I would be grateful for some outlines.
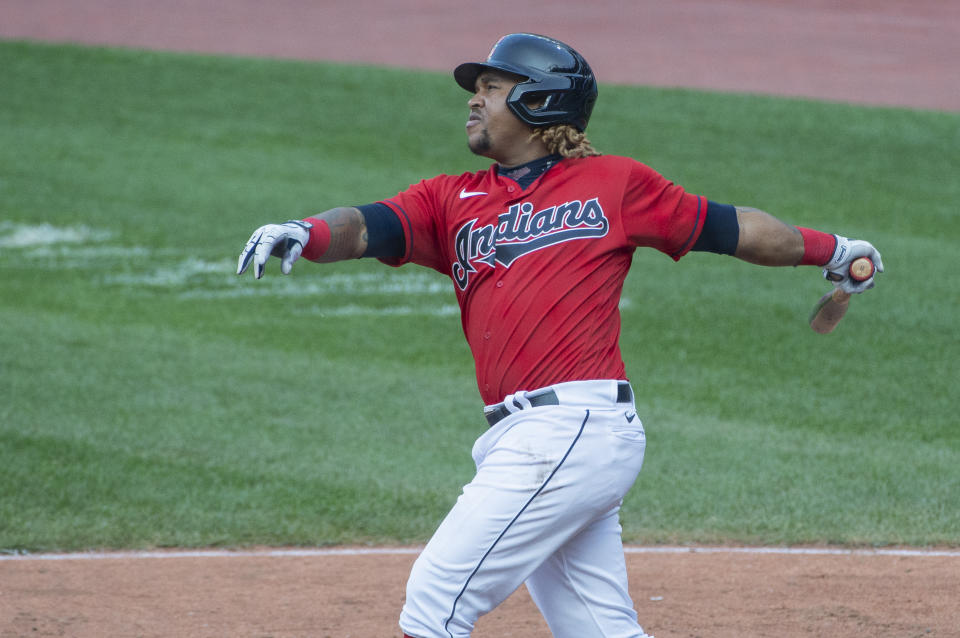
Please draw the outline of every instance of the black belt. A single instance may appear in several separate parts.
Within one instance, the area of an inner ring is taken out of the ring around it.
[[[560,404],[559,398],[553,389],[549,388],[529,393],[524,395],[531,407],[539,407]],[[491,427],[517,410],[511,412],[502,402],[485,414],[489,426]],[[633,403],[633,393],[629,382],[619,381],[617,388],[617,403]],[[518,410],[523,409],[523,405],[514,399],[513,403]]]

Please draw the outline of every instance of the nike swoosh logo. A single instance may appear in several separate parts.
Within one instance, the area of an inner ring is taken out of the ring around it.
[[[460,199],[464,199],[477,196],[487,195],[489,193],[483,192],[476,192],[466,191],[465,189],[461,189],[459,196]]]

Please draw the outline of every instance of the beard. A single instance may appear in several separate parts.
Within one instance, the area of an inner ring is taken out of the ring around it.
[[[486,155],[490,150],[492,146],[492,142],[489,135],[488,131],[485,127],[476,138],[468,139],[468,147],[474,154],[482,156]]]

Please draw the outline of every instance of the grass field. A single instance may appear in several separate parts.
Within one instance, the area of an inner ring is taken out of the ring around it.
[[[300,264],[285,278],[274,263],[263,282],[234,276],[237,253],[257,225],[390,196],[423,177],[486,167],[464,147],[465,95],[446,75],[360,67],[0,42],[0,542],[0,551],[266,544],[424,542],[472,474],[469,447],[485,426],[450,281],[416,266],[393,270],[369,261],[323,266]],[[960,424],[957,412],[959,285],[950,272],[960,246],[960,115],[687,91],[604,86],[589,132],[598,149],[642,159],[687,188],[716,200],[764,208],[790,222],[874,241],[887,267],[875,290],[854,300],[845,322],[830,336],[815,335],[806,325],[807,312],[827,287],[816,269],[763,269],[715,255],[693,254],[677,264],[653,251],[639,251],[624,292],[622,348],[648,434],[647,464],[623,509],[624,536],[629,542],[960,544]]]

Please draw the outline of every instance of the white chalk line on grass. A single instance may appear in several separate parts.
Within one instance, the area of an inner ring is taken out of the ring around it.
[[[206,558],[297,557],[354,556],[379,555],[418,555],[423,547],[385,548],[336,548],[237,550],[183,550],[128,552],[95,552],[28,554],[0,554],[0,561],[45,561],[135,559]],[[960,558],[960,550],[884,549],[804,548],[758,547],[722,547],[624,546],[626,554],[726,554],[838,556],[942,557]]]
[[[45,223],[37,225],[19,224],[8,222],[0,222],[0,247],[30,247],[56,245],[67,243],[82,243],[90,241],[104,241],[112,237],[108,231],[93,229],[83,225],[68,227],[58,227]]]

